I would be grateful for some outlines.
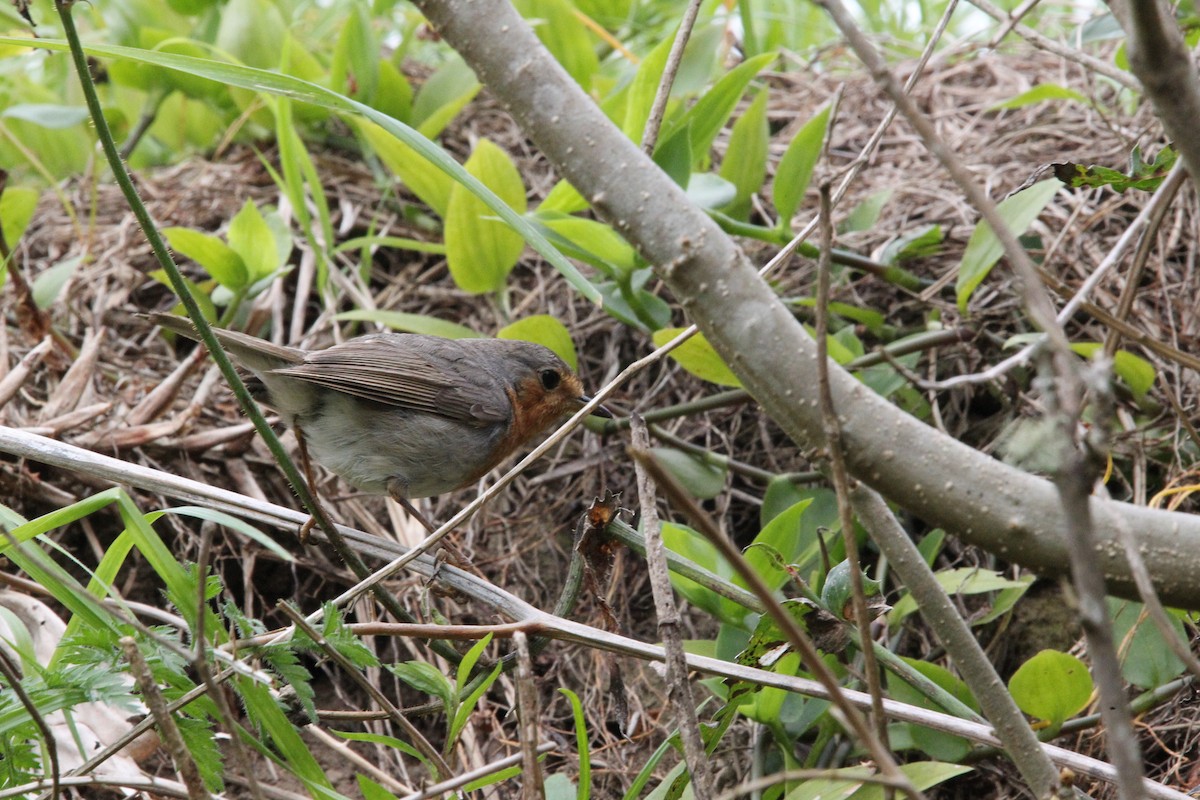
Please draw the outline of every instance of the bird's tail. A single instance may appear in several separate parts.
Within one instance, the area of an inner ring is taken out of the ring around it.
[[[240,332],[224,329],[214,328],[213,332],[222,346],[249,370],[256,373],[302,362],[304,358],[303,351],[295,348],[283,346]],[[174,315],[155,312],[148,315],[152,322],[163,328],[190,339],[199,340],[199,335],[190,319]]]

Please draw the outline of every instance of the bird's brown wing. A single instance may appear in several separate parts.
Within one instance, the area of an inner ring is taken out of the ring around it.
[[[502,386],[476,363],[480,356],[458,342],[412,334],[385,334],[354,339],[324,350],[308,353],[303,363],[274,370],[276,374],[289,376],[376,403],[434,414],[478,425],[508,421],[511,414],[510,401]]]

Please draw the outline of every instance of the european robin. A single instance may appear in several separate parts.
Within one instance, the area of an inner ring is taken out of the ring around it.
[[[389,495],[411,511],[411,499],[433,496],[471,484],[552,423],[590,402],[577,375],[550,349],[530,342],[483,338],[454,340],[428,335],[395,333],[367,334],[316,352],[282,346],[240,332],[214,329],[219,342],[265,386],[267,402],[318,462],[362,491]],[[189,338],[199,338],[190,319],[157,313],[150,316],[157,325]],[[612,417],[602,405],[593,414]]]

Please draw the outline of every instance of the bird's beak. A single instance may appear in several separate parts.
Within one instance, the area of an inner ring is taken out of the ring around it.
[[[603,405],[601,405],[592,410],[591,416],[599,417],[609,419],[613,419],[614,417],[613,413]],[[577,399],[581,407],[592,401],[592,398],[586,395],[582,395]]]

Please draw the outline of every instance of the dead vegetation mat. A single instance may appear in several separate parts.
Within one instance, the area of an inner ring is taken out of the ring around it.
[[[15,257],[26,281],[72,257],[83,259],[47,314],[60,343],[36,360],[20,388],[0,409],[0,422],[290,507],[293,495],[208,360],[193,355],[193,344],[172,345],[136,313],[172,307],[171,293],[147,274],[157,266],[123,199],[110,183],[74,182],[62,186],[72,213],[49,191]],[[1165,144],[1151,114],[1079,67],[1039,53],[960,52],[933,62],[913,92],[941,135],[995,198],[1002,198],[1047,164],[1068,161],[1124,168],[1135,145],[1151,156]],[[920,330],[933,323],[965,329],[967,342],[925,354],[917,371],[928,380],[976,371],[1002,358],[1007,339],[1030,330],[1003,262],[976,295],[967,318],[953,304],[953,275],[977,217],[905,124],[896,121],[838,209],[839,218],[880,190],[893,192],[874,227],[841,237],[839,246],[871,256],[897,237],[930,223],[943,227],[946,244],[935,254],[906,265],[932,285],[918,294],[845,268],[835,276],[834,300],[883,312],[892,336]],[[1198,451],[1189,417],[1197,402],[1196,374],[1172,354],[1197,351],[1196,198],[1185,188],[1149,243],[1150,255],[1124,320],[1163,347],[1121,346],[1153,365],[1158,379],[1146,398],[1122,397],[1111,493],[1136,502],[1188,476]],[[607,488],[636,506],[632,465],[624,454],[625,436],[578,431],[456,534],[454,548],[488,579],[542,608],[551,608],[561,588],[576,520],[588,502]],[[492,334],[509,316],[488,299],[456,290],[440,257],[378,250],[362,282],[350,262],[327,303],[305,285],[313,259],[298,235],[292,272],[260,299],[257,309],[289,338],[320,347],[332,341],[330,313],[357,307],[364,291],[376,307],[437,316]],[[618,666],[606,655],[553,644],[539,658],[547,735],[571,742],[569,710],[550,690],[565,685],[583,696],[593,739],[595,796],[617,796],[671,726],[660,678],[640,664],[621,662],[629,707],[620,715],[631,740],[624,740],[606,677]],[[246,146],[137,176],[139,188],[156,222],[220,232],[246,200],[277,206],[281,199],[254,149]],[[352,583],[352,575],[330,553],[275,531],[299,562],[287,565],[241,537],[218,533],[213,565],[246,614],[266,614],[282,598],[309,610]],[[799,126],[840,87],[842,94],[822,177],[835,178],[852,163],[889,106],[862,72],[805,70],[770,77],[774,162]],[[1033,229],[1048,284],[1071,292],[1100,261],[1150,195],[1099,190],[1062,190]],[[585,385],[595,388],[653,347],[646,336],[616,322],[576,295],[529,251],[510,281],[511,318],[546,312],[565,322],[574,335]],[[316,154],[340,237],[375,232],[431,239],[415,199],[377,181],[377,172],[354,155],[332,151]],[[674,437],[769,473],[808,470],[810,461],[750,402],[663,422]],[[1014,420],[1037,413],[1027,375],[1019,371],[993,382],[942,392],[919,388],[931,425],[989,451]],[[487,95],[470,106],[443,139],[460,158],[484,135],[515,158],[536,202],[554,182],[552,171]],[[29,518],[96,492],[100,481],[33,463],[0,461],[0,498]],[[610,404],[622,414],[693,401],[717,391],[665,361],[622,387]],[[606,593],[621,633],[657,640],[652,603],[641,560],[621,553]],[[319,486],[337,520],[385,536],[415,541],[421,533],[378,498],[355,496],[328,476]],[[725,492],[706,505],[744,543],[755,533],[764,485],[755,471],[734,469]],[[1195,726],[1174,718],[1146,742],[1149,770],[1175,786],[1193,785],[1184,768],[1195,748]],[[21,311],[10,279],[0,329],[0,370],[9,372],[39,344],[35,324]],[[498,691],[480,715],[470,747],[479,764],[513,752],[506,694]],[[415,580],[399,578],[387,585],[419,618],[436,612],[458,622],[490,622],[492,614],[431,594]],[[54,535],[83,562],[93,563],[120,528],[103,517]],[[948,784],[942,796],[1010,796],[1008,766],[995,761],[966,782]],[[1056,101],[997,111],[995,105],[1043,82],[1070,86],[1094,102]],[[784,297],[812,296],[816,265],[796,257],[772,278]],[[722,786],[746,776],[748,732],[728,736],[716,764]],[[160,525],[181,559],[195,559],[199,529],[170,515]],[[1093,308],[1116,315],[1127,273],[1119,268],[1089,298]],[[1103,342],[1112,328],[1086,310],[1069,322],[1073,341]],[[1005,566],[988,555],[950,543],[938,565]],[[363,706],[362,698],[330,669],[323,701]],[[119,588],[131,598],[160,602],[152,580],[136,569]],[[468,490],[432,500],[426,515],[445,520],[472,496]],[[384,661],[428,657],[419,646],[388,641],[379,645]],[[685,637],[712,637],[713,621],[699,614],[686,616]],[[603,625],[597,600],[585,598],[574,616]],[[901,643],[915,655],[932,645],[917,631]],[[752,259],[763,264],[774,251],[761,243],[745,242]],[[168,498],[134,495],[143,510],[172,504]],[[857,332],[869,350],[886,342],[860,326]],[[146,397],[163,384],[176,388],[151,405]],[[419,700],[382,677],[401,702]],[[1100,752],[1087,733],[1074,745]],[[812,192],[802,214],[816,213]]]

